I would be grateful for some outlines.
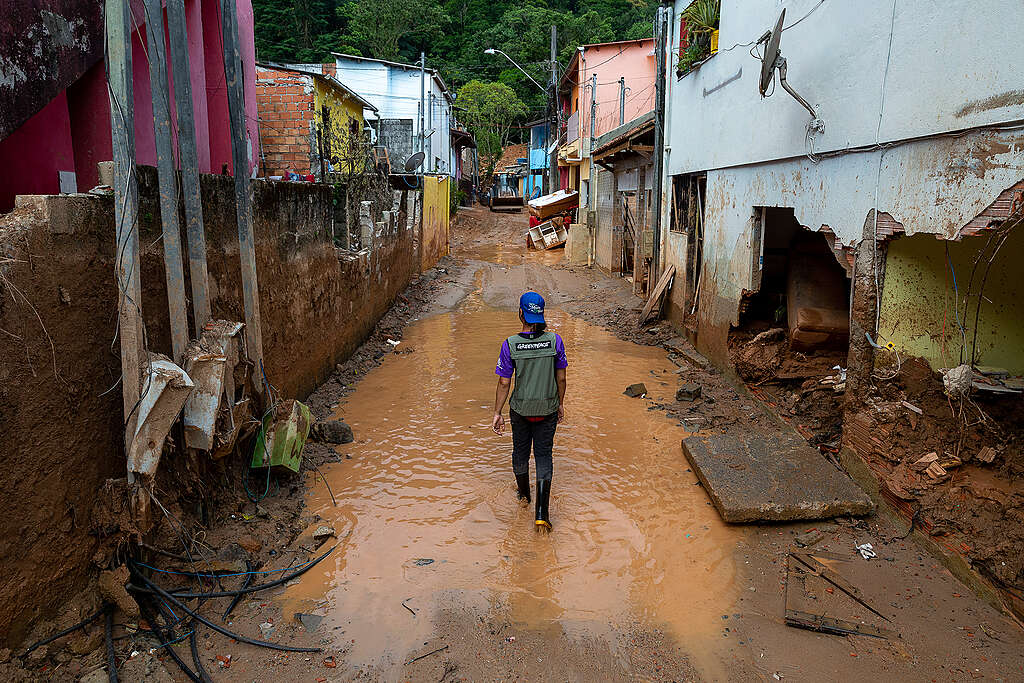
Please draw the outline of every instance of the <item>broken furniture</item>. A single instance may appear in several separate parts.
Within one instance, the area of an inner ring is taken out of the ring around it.
[[[542,221],[561,213],[577,208],[579,203],[579,193],[573,190],[560,190],[531,200],[528,203],[530,213]]]
[[[651,316],[656,305],[657,307],[657,317],[660,318],[663,306],[663,302],[671,288],[674,281],[675,271],[675,266],[670,265],[663,273],[657,284],[652,292],[650,297],[642,309],[638,323],[641,326],[645,324]]]
[[[557,219],[552,219],[530,228],[527,234],[527,239],[528,247],[537,249],[546,250],[564,246],[568,238],[568,229],[564,226],[564,222]]]

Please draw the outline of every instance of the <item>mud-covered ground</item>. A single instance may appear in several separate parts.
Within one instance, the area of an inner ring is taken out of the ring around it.
[[[883,517],[860,520],[724,528],[720,551],[728,561],[711,563],[686,548],[707,529],[679,527],[673,556],[701,571],[699,583],[725,595],[714,628],[693,639],[668,618],[617,620],[583,635],[561,627],[529,628],[514,611],[479,606],[463,591],[453,591],[441,601],[421,645],[402,653],[398,668],[368,665],[355,656],[365,636],[338,622],[327,596],[310,596],[310,613],[328,617],[321,623],[300,624],[286,586],[242,599],[229,619],[220,618],[230,599],[210,600],[201,613],[238,633],[283,644],[323,648],[319,653],[283,653],[242,644],[202,626],[197,633],[195,653],[216,681],[293,681],[408,680],[416,681],[573,680],[901,680],[1024,680],[1024,639],[1020,628],[977,598],[905,536],[906,524]],[[461,211],[452,232],[453,254],[412,285],[377,327],[370,339],[307,400],[318,419],[345,413],[345,398],[390,354],[417,356],[423,349],[404,338],[409,322],[452,310],[469,296],[491,309],[513,311],[518,294],[531,287],[548,293],[549,307],[604,328],[617,337],[665,353],[656,371],[621,376],[621,385],[646,382],[650,393],[632,404],[669,415],[686,431],[713,429],[771,430],[778,421],[757,399],[716,371],[664,322],[639,329],[634,321],[641,305],[623,281],[561,263],[560,253],[526,254],[522,240],[526,215],[499,215],[476,208]],[[216,510],[197,536],[210,557],[259,567],[255,582],[272,580],[275,570],[300,566],[346,538],[351,529],[311,512],[309,500],[346,506],[345,492],[326,489],[329,482],[347,481],[344,468],[355,468],[366,450],[311,443],[304,450],[303,474],[247,482],[260,503],[241,498]],[[818,634],[783,625],[786,591],[805,605],[831,604],[835,593],[805,577],[794,581],[787,570],[787,552],[800,549],[794,539],[810,531],[815,552],[832,553],[843,559],[825,560],[891,621],[877,621],[861,605],[847,601],[836,606],[838,617],[883,625],[898,634],[886,639]],[[0,674],[7,680],[105,680],[102,621],[52,645],[20,664],[1,652]],[[113,635],[121,680],[188,681],[169,657],[170,648],[193,666],[186,628],[176,630],[183,642],[157,649],[158,642],[133,633],[144,621],[122,612],[115,617]],[[651,615],[684,614],[695,607],[679,599],[680,587],[637,581],[625,597],[658,606]],[[666,452],[664,467],[679,472],[675,487],[693,479],[677,446]],[[334,552],[320,567],[335,566],[334,581],[347,583],[344,566],[356,563]],[[702,397],[692,402],[674,400],[674,390],[683,383],[699,383]],[[785,401],[807,401],[820,391],[815,387],[778,394]],[[186,569],[180,562],[153,553],[148,560],[161,569]],[[864,561],[852,548],[871,542],[879,557]],[[696,497],[677,497],[678,505],[709,505],[695,484]],[[189,585],[180,576],[157,574],[160,585]],[[74,623],[76,615],[68,614],[49,632]],[[389,389],[371,382],[379,402]],[[557,529],[548,539],[556,554],[559,550]],[[239,585],[241,578],[223,578],[225,588]],[[313,538],[320,526],[328,526],[328,536]],[[603,546],[600,534],[592,539],[595,551]],[[385,556],[373,559],[384,567],[393,559]],[[652,479],[644,486],[668,485]],[[826,420],[832,411],[818,408]]]

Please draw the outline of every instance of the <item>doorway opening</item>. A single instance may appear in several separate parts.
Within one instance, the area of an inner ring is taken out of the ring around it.
[[[706,173],[692,173],[673,177],[672,213],[671,230],[686,235],[684,286],[684,302],[683,315],[684,325],[691,333],[696,331],[696,311],[699,300],[700,281],[703,257],[704,224],[706,197],[707,177]]]

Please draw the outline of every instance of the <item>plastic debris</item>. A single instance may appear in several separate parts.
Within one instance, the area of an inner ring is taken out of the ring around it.
[[[878,556],[874,551],[871,543],[865,543],[855,547],[855,548],[865,560],[869,560]]]

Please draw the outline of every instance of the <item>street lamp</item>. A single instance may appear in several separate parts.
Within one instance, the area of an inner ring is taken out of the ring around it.
[[[547,93],[547,89],[537,81],[508,55],[502,51],[492,48],[488,48],[484,50],[484,54],[492,55],[499,54],[503,56],[527,77],[532,82],[543,91]]]

